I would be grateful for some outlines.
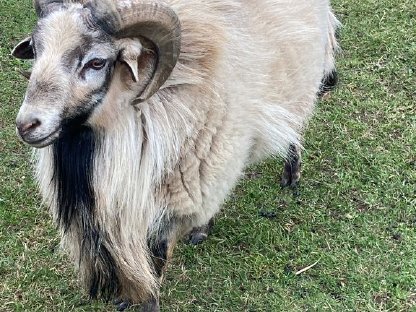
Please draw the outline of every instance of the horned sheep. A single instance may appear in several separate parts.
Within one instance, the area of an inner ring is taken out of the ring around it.
[[[16,121],[17,131],[22,140],[35,148],[37,178],[43,197],[60,231],[63,246],[69,251],[91,296],[100,296],[119,299],[119,309],[125,308],[127,303],[142,303],[145,311],[159,311],[158,292],[164,266],[171,254],[177,240],[190,232],[194,242],[206,236],[207,226],[247,166],[273,154],[287,156],[282,184],[295,184],[299,178],[299,149],[303,129],[312,113],[322,79],[329,76],[334,69],[335,31],[338,23],[327,0],[261,0],[255,1],[219,0],[101,0],[34,0],[38,21],[31,36],[19,43],[11,53],[17,58],[34,60],[27,91]]]

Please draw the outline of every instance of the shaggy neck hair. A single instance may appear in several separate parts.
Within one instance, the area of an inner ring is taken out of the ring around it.
[[[157,293],[159,282],[153,268],[149,250],[149,246],[163,225],[161,221],[166,215],[166,203],[157,201],[164,179],[179,158],[181,147],[192,129],[180,134],[172,130],[182,126],[194,118],[186,107],[170,98],[168,89],[155,96],[155,99],[136,107],[121,99],[116,110],[111,102],[113,90],[120,99],[118,91],[110,88],[108,98],[97,110],[90,119],[95,125],[87,123],[80,126],[72,126],[67,128],[53,145],[36,151],[38,180],[44,197],[61,232],[63,245],[70,253],[80,271],[80,275],[91,296],[138,298],[147,299],[148,295]],[[112,110],[110,126],[102,127],[99,121],[103,114],[108,117],[107,108]]]
[[[94,158],[96,147],[96,137],[90,127],[84,126],[68,127],[62,132],[61,136],[53,145],[53,183],[55,187],[55,197],[57,208],[56,214],[57,222],[65,234],[72,229],[79,231],[80,247],[79,262],[89,267],[90,276],[88,288],[91,297],[95,298],[100,292],[105,298],[110,298],[119,292],[119,283],[117,275],[115,261],[108,248],[107,234],[100,229],[100,224],[96,222],[97,215],[93,182],[94,176]]]

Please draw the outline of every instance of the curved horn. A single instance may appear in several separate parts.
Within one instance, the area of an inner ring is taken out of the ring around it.
[[[56,5],[61,5],[63,2],[63,0],[33,0],[33,4],[37,13],[38,17],[43,17],[47,15],[53,10]]]
[[[176,64],[180,53],[181,29],[179,20],[175,12],[171,9],[163,4],[150,1],[141,1],[137,0],[123,1],[102,1],[95,1],[95,6],[100,19],[108,25],[110,23],[114,28],[113,36],[120,39],[125,38],[142,36],[151,41],[156,46],[158,57],[157,64],[151,81],[144,91],[140,94],[138,100],[143,101],[151,97],[164,83],[168,78]],[[102,2],[106,2],[107,8],[103,10],[104,6]],[[108,14],[110,10],[112,17],[110,20]],[[101,19],[105,17],[105,20]]]

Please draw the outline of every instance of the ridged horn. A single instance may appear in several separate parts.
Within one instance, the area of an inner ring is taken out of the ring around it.
[[[151,81],[144,91],[140,94],[138,100],[143,101],[151,97],[164,83],[168,78],[176,64],[180,53],[181,31],[180,22],[175,12],[169,7],[158,2],[133,0],[129,1],[96,0],[92,1],[96,13],[102,17],[96,16],[109,26],[114,27],[113,36],[119,39],[123,38],[144,37],[152,42],[156,46],[158,58],[156,67]]]
[[[47,15],[52,11],[58,6],[63,4],[63,0],[34,0],[33,3],[34,7],[38,17],[43,17]]]

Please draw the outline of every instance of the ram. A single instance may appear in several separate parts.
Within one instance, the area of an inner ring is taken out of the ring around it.
[[[177,240],[188,234],[194,244],[205,238],[211,220],[248,165],[274,154],[286,157],[282,185],[295,185],[299,178],[300,150],[302,131],[310,116],[323,79],[334,71],[333,55],[337,45],[334,34],[338,23],[331,11],[328,0],[261,0],[253,1],[231,0],[188,0],[142,1],[135,0],[69,1],[34,0],[38,20],[32,34],[17,45],[12,53],[17,58],[34,60],[27,91],[16,121],[17,131],[22,140],[35,148],[37,178],[43,197],[60,231],[63,247],[69,251],[91,296],[116,299],[120,310],[126,308],[128,303],[143,304],[144,311],[159,311],[158,293],[164,267],[171,254]]]

